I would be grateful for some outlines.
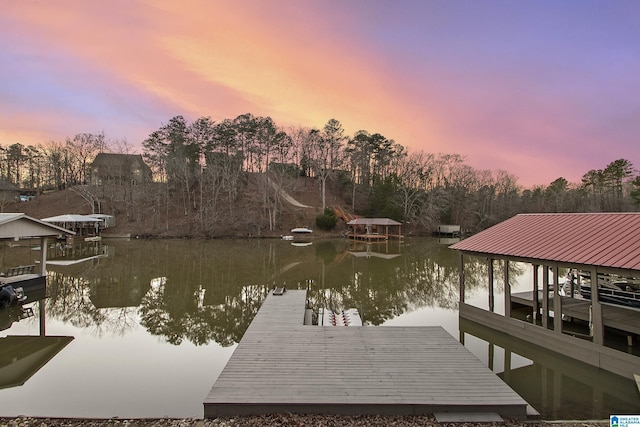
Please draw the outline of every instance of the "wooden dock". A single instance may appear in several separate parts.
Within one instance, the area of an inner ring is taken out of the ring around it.
[[[441,327],[304,326],[306,292],[294,290],[278,295],[269,295],[204,401],[204,417],[266,414],[273,413],[407,415],[442,413],[494,413],[504,417],[525,419],[532,410],[522,398]]]
[[[365,233],[350,233],[347,235],[348,239],[363,241],[374,242],[385,241],[389,239],[390,235],[381,234]],[[394,235],[390,237],[400,238]]]

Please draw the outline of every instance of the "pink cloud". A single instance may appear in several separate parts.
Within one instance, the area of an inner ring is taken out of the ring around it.
[[[544,38],[518,31],[525,24],[515,21],[504,27],[516,35],[517,44],[509,44],[495,23],[484,25],[482,13],[458,13],[455,8],[418,2],[399,9],[375,3],[328,4],[324,2],[228,2],[194,1],[187,3],[143,1],[92,2],[65,0],[57,2],[9,2],[0,20],[0,30],[16,67],[6,67],[4,80],[13,84],[6,96],[0,97],[0,143],[6,138],[43,141],[63,138],[81,132],[104,131],[107,136],[137,143],[176,114],[192,119],[207,115],[218,121],[247,112],[271,117],[282,126],[294,125],[322,127],[330,117],[340,120],[349,134],[361,129],[382,134],[413,150],[461,154],[477,169],[503,169],[518,176],[524,185],[547,184],[561,175],[573,182],[589,169],[600,168],[621,156],[640,163],[629,135],[638,128],[636,116],[638,87],[631,79],[616,87],[621,72],[616,68],[597,69],[584,77],[577,71],[590,70],[591,61],[575,54],[565,63],[564,56],[571,46],[562,45],[562,54],[547,56]],[[640,70],[637,59],[624,53],[607,54],[627,70]],[[613,138],[618,150],[603,142]],[[500,10],[501,19],[515,12]]]

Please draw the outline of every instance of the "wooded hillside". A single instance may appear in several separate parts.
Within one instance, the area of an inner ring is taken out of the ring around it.
[[[359,216],[392,218],[405,224],[405,233],[428,233],[441,224],[459,224],[464,230],[477,231],[491,226],[518,213],[637,211],[640,207],[640,176],[630,161],[623,159],[613,160],[601,169],[586,171],[580,183],[571,183],[560,177],[548,185],[525,189],[518,185],[516,176],[506,171],[477,170],[467,165],[462,155],[413,152],[380,134],[361,130],[350,136],[345,135],[341,123],[331,118],[322,129],[296,128],[282,130],[269,118],[244,114],[235,118],[216,122],[205,116],[190,123],[181,116],[174,117],[143,141],[143,155],[128,154],[127,143],[106,143],[104,135],[78,134],[72,139],[45,147],[26,147],[16,144],[0,149],[0,177],[7,183],[0,199],[1,211],[41,209],[34,217],[50,216],[59,213],[100,213],[116,215],[119,226],[139,235],[225,237],[279,235],[298,225],[314,226],[315,218],[334,203]],[[65,190],[63,198],[71,201],[73,191],[84,203],[66,206],[62,212],[47,206],[50,197],[58,197],[55,190]],[[12,187],[37,197],[25,205],[10,206],[15,198]],[[298,207],[286,195],[290,196],[313,208]]]
[[[129,193],[120,188],[112,189],[87,186],[77,186],[68,189],[46,192],[27,202],[16,202],[5,206],[4,212],[23,212],[37,219],[69,213],[88,214],[93,213],[90,192],[100,194],[99,203],[101,212],[116,216],[116,226],[105,231],[105,235],[128,235],[146,237],[185,237],[226,238],[251,237],[276,237],[289,233],[291,228],[299,226],[311,226],[314,230],[314,235],[319,237],[337,235],[346,228],[340,220],[332,232],[324,232],[314,227],[316,215],[321,214],[319,185],[316,179],[305,177],[299,177],[289,194],[297,201],[311,208],[304,208],[295,206],[285,200],[282,201],[282,210],[279,220],[279,227],[271,231],[259,221],[259,215],[255,215],[254,197],[248,194],[239,198],[234,210],[238,215],[222,215],[215,221],[203,223],[197,213],[187,212],[174,206],[162,209],[152,203],[158,196],[153,192],[162,192],[162,185],[152,185],[148,187],[135,189],[127,200],[123,199]],[[341,198],[328,191],[326,200],[332,205],[345,205]]]

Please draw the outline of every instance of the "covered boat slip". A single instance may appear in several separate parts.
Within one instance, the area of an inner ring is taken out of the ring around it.
[[[415,415],[444,412],[453,413],[496,413],[508,418],[527,418],[527,403],[441,327],[304,326],[306,291],[289,290],[280,295],[269,294],[204,402],[204,417],[294,412],[348,415],[357,414]]]
[[[47,257],[47,243],[48,239],[53,239],[60,235],[73,235],[74,233],[62,228],[28,216],[23,213],[0,213],[0,240],[18,241],[22,239],[27,239],[40,238],[40,262],[39,271],[36,271],[35,265],[9,266],[2,266],[2,273],[0,273],[0,286],[9,284],[15,287],[20,286],[26,290],[32,288],[37,288],[45,285],[46,279],[46,269],[45,265]]]
[[[347,236],[348,239],[367,241],[382,241],[392,239],[404,240],[402,233],[402,224],[389,218],[356,218],[347,222],[348,231]]]
[[[603,326],[614,328],[620,331],[626,332],[631,334],[640,335],[640,310],[621,306],[614,304],[602,303],[601,305]],[[561,296],[562,314],[568,317],[578,319],[587,322],[590,320],[590,310],[591,304],[590,300],[574,297]],[[517,304],[530,307],[537,313],[543,301],[542,291],[538,291],[538,301],[534,300],[533,291],[514,293],[511,297],[512,305]],[[533,307],[538,306],[538,310]]]
[[[636,337],[640,331],[640,312],[637,308],[600,301],[599,280],[590,281],[590,298],[586,299],[571,292],[566,297],[553,290],[561,288],[560,279],[561,269],[588,272],[590,277],[610,276],[640,278],[640,213],[597,213],[593,214],[520,214],[451,246],[460,252],[460,317],[496,328],[515,337],[523,338],[562,354],[628,378],[633,378],[633,374],[640,372],[640,358],[631,350],[638,345]],[[494,313],[494,265],[501,265],[504,276],[499,281],[509,284],[509,262],[527,263],[533,267],[532,291],[511,295],[511,286],[504,286],[504,315]],[[489,298],[488,311],[465,304],[465,260],[468,256],[487,259]],[[626,350],[605,346],[621,331],[628,336]],[[512,317],[513,303],[531,307],[528,319],[520,320]],[[581,319],[587,324],[586,333],[574,334],[573,325],[566,323],[572,319]]]

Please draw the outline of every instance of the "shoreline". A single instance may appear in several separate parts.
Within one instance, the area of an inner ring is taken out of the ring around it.
[[[552,421],[530,420],[512,420],[506,419],[501,422],[471,422],[441,423],[437,421],[433,415],[397,416],[357,415],[349,416],[323,415],[273,414],[275,415],[223,417],[212,419],[190,418],[69,418],[20,416],[16,417],[0,417],[0,427],[24,427],[28,426],[51,427],[111,427],[115,426],[138,427],[243,427],[276,426],[361,427],[412,427],[425,426],[437,427],[444,426],[477,427],[502,426],[553,427],[600,427],[609,425],[609,420],[567,420]]]

